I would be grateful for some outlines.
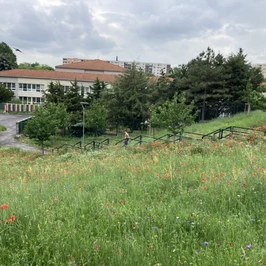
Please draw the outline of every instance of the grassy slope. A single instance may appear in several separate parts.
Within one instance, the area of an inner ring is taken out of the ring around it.
[[[191,126],[186,128],[185,130],[191,132],[195,132],[205,134],[209,133],[213,131],[221,128],[225,128],[231,126],[248,127],[252,127],[250,128],[266,125],[266,112],[258,111],[254,111],[250,113],[242,113],[231,117],[214,119],[205,123],[198,123],[194,124]]]

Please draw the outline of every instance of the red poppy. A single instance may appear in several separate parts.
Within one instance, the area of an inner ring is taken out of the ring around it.
[[[17,218],[13,215],[11,215],[9,220],[11,221],[15,221],[16,219]]]
[[[2,211],[3,210],[8,208],[8,205],[6,204],[2,204],[1,207]]]

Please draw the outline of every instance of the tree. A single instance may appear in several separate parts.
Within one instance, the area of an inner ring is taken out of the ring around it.
[[[151,117],[150,122],[153,127],[159,127],[166,128],[175,135],[179,133],[183,133],[185,126],[191,125],[194,121],[198,113],[193,113],[194,104],[193,102],[189,105],[186,104],[186,100],[184,94],[179,95],[176,93],[171,101],[167,100],[162,106],[156,107],[151,107]]]
[[[55,104],[59,103],[63,103],[65,99],[65,94],[63,86],[59,83],[61,82],[50,82],[49,86],[48,84],[48,89],[45,91],[43,91],[43,96],[45,100],[45,102],[50,103],[55,103]]]
[[[16,68],[17,68],[17,60],[16,56],[13,52],[12,50],[6,43],[2,42],[0,44],[0,71],[13,69]]]
[[[224,57],[220,54],[216,55],[212,49],[208,47],[207,50],[202,52],[199,56],[188,63],[187,67],[186,76],[179,81],[177,85],[181,88],[181,91],[185,90],[188,91],[188,102],[194,101],[197,110],[201,110],[201,120],[210,119],[217,116],[218,108],[223,109],[230,96],[229,91],[225,85],[226,75],[224,69]]]
[[[237,108],[241,105],[244,105],[243,98],[245,91],[250,80],[251,67],[246,60],[246,55],[243,54],[243,51],[240,47],[238,54],[236,55],[230,55],[226,61],[225,64],[225,73],[229,76],[226,80],[226,82],[225,86],[229,89],[229,93],[231,96],[230,101],[229,101],[231,106],[229,106],[231,112],[235,113],[244,110]]]
[[[66,93],[65,92],[64,102],[67,109],[67,111],[70,115],[71,119],[71,123],[74,124],[80,121],[81,117],[82,109],[82,107],[80,103],[84,101],[84,95],[82,95],[82,89],[78,84],[76,79],[74,82],[71,82],[71,85]]]
[[[45,64],[41,64],[37,62],[33,63],[23,62],[25,63],[20,63],[18,66],[19,69],[29,69],[44,70],[49,70],[54,71],[54,68],[50,67],[50,66]]]
[[[13,90],[12,92],[10,89],[6,88],[6,86],[4,84],[0,84],[0,102],[5,103],[5,102],[9,102],[14,96]]]
[[[86,128],[92,129],[95,133],[95,137],[96,136],[98,135],[98,131],[101,130],[105,129],[107,122],[107,110],[101,103],[97,101],[93,101],[86,110],[86,117],[85,124]]]
[[[102,81],[97,77],[92,86],[90,86],[90,88],[92,92],[92,93],[89,94],[88,97],[87,96],[89,102],[91,101],[100,99],[101,95],[101,94],[106,87],[106,85],[104,81]]]
[[[27,125],[25,126],[24,133],[26,135],[30,138],[35,139],[38,144],[42,147],[42,154],[44,154],[44,141],[49,140],[50,137],[56,133],[57,127],[57,121],[58,120],[54,119],[53,114],[50,109],[45,107],[46,106],[40,106],[33,114],[32,118],[28,121]]]
[[[146,120],[149,115],[149,102],[151,90],[149,79],[143,71],[137,69],[135,63],[131,69],[126,70],[123,74],[118,77],[114,83],[111,91],[110,89],[108,93],[109,97],[108,103],[108,109],[110,113],[116,119],[116,123],[122,124],[127,127],[128,127],[133,131],[142,122]]]

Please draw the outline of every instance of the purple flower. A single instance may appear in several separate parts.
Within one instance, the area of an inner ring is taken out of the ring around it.
[[[252,248],[252,245],[251,244],[247,244],[246,247],[248,249]]]
[[[210,244],[208,242],[204,242],[204,245],[207,246]]]

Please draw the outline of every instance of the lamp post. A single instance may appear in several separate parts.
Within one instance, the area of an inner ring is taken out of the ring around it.
[[[82,104],[83,114],[83,131],[82,144],[82,148],[84,151],[84,143],[85,129],[85,124],[84,126],[85,122],[85,106],[89,104],[88,102],[80,102],[81,106]]]

